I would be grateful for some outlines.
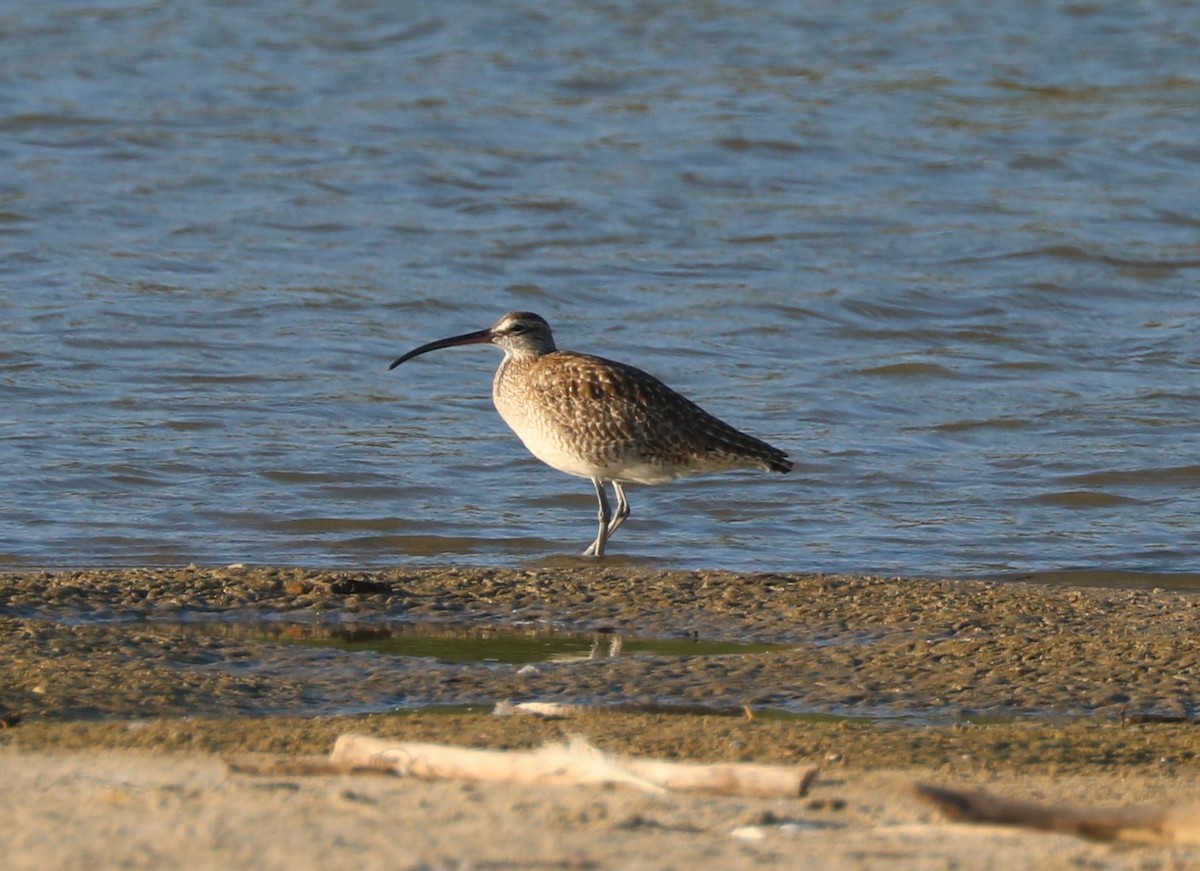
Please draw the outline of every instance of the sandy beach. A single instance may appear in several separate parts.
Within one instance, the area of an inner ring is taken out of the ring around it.
[[[1185,867],[1200,863],[1198,847],[1112,845],[1064,835],[952,822],[911,795],[913,781],[981,789],[1037,801],[1098,807],[1200,801],[1194,716],[1199,612],[1190,593],[937,580],[686,572],[565,565],[521,570],[458,569],[333,572],[244,567],[5,574],[0,584],[0,768],[8,788],[0,799],[0,847],[8,867],[517,868],[838,867]],[[579,734],[609,753],[679,760],[818,765],[821,773],[807,796],[782,799],[680,794],[650,795],[625,786],[537,787],[354,775],[245,774],[228,765],[250,754],[287,759],[328,753],[339,733],[352,732],[476,747],[530,748]],[[541,662],[530,668],[502,663],[398,659],[378,651],[312,642],[332,627],[387,627],[399,624],[493,631],[539,627],[624,635],[760,645],[745,653],[613,657]],[[584,706],[583,714],[562,720],[491,716],[491,704],[505,700],[553,701]],[[254,630],[213,632],[212,623]]]

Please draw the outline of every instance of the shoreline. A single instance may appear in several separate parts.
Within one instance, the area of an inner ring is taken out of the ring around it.
[[[729,867],[863,866],[886,854],[894,866],[1091,863],[1130,868],[1200,861],[1193,847],[1121,848],[1062,836],[949,823],[906,791],[912,781],[994,788],[1026,798],[1105,805],[1197,800],[1200,740],[1194,721],[1200,657],[1191,647],[1200,625],[1200,596],[1165,590],[1121,590],[988,582],[590,568],[323,571],[287,568],[149,569],[0,574],[0,714],[16,719],[0,733],[0,774],[11,784],[0,843],[16,868],[71,864],[103,850],[150,867],[215,867],[248,857],[262,867],[325,868],[348,855],[281,828],[354,843],[360,867],[395,867],[397,850],[407,850],[405,867],[674,867],[712,854]],[[231,773],[222,760],[251,752],[296,757],[328,753],[338,733],[349,732],[477,747],[530,748],[578,733],[606,752],[692,761],[740,761],[822,766],[810,797],[784,800],[697,796],[656,798],[619,788],[557,787],[552,789],[343,776],[249,778]],[[285,635],[194,632],[210,623],[250,625],[264,619],[285,627],[372,626],[537,627],[766,644],[752,653],[635,656],[537,663],[531,670],[494,662],[403,661],[378,650],[309,646]],[[567,720],[490,716],[491,703],[513,699],[562,701],[595,706]],[[353,708],[392,712],[314,717],[312,707]],[[697,715],[697,704],[749,710],[753,716]],[[649,699],[677,705],[652,711],[614,710]],[[103,849],[115,826],[128,840]],[[921,716],[945,717],[947,725],[922,724]],[[243,852],[230,854],[229,831]]]
[[[650,704],[786,710],[790,712],[957,722],[966,719],[1192,719],[1200,706],[1199,594],[1167,590],[1083,588],[1014,583],[835,576],[664,571],[597,567],[582,568],[313,571],[291,568],[149,569],[0,574],[0,712],[15,711],[32,720],[334,713],[531,700],[597,705]],[[622,656],[588,662],[541,661],[526,669],[434,657],[401,657],[336,639],[356,629],[384,637],[417,629],[453,633],[595,633],[674,642],[670,655]],[[706,656],[706,645],[771,645],[761,652]]]

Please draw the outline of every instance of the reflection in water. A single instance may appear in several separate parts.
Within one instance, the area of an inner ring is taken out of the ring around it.
[[[492,663],[515,664],[592,660],[630,656],[710,656],[768,652],[790,648],[783,644],[628,637],[607,629],[591,632],[566,632],[545,628],[507,628],[451,626],[439,624],[422,624],[399,626],[332,626],[301,624],[211,622],[181,625],[178,631],[216,637],[279,642],[346,651],[367,651],[400,657],[419,657],[454,663]]]

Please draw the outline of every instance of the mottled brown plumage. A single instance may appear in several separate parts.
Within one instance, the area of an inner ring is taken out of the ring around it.
[[[528,431],[533,438],[556,444],[576,458],[577,469],[562,469],[579,475],[646,484],[661,483],[682,475],[754,465],[764,470],[786,471],[792,467],[782,452],[722,422],[645,372],[626,365],[597,357],[558,350],[535,357],[509,357],[500,367],[493,386],[497,409],[518,435]],[[553,401],[530,402],[536,396],[553,397]]]
[[[719,420],[654,377],[634,367],[597,357],[557,350],[548,323],[535,313],[515,312],[505,316],[491,328],[422,345],[393,362],[392,367],[425,352],[454,345],[491,342],[506,351],[493,383],[493,400],[500,415],[536,457],[556,469],[593,480],[599,503],[599,533],[584,555],[602,556],[606,541],[630,513],[621,483],[661,483],[685,475],[748,467],[785,473],[793,468],[785,453]],[[603,483],[611,481],[617,500],[616,513],[610,512]]]

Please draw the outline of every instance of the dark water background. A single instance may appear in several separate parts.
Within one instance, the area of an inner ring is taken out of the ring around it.
[[[0,24],[0,567],[243,562],[311,565],[518,564],[577,554],[594,534],[591,487],[530,460],[489,406],[492,349],[451,349],[388,373],[390,359],[423,341],[486,326],[508,309],[534,309],[555,324],[560,346],[621,359],[651,371],[719,415],[791,451],[798,470],[786,478],[740,473],[632,491],[634,517],[610,545],[617,558],[664,565],[978,576],[1044,572],[1124,584],[1150,572],[1200,580],[1200,13],[1197,3],[981,2],[447,2],[3,2]]]

